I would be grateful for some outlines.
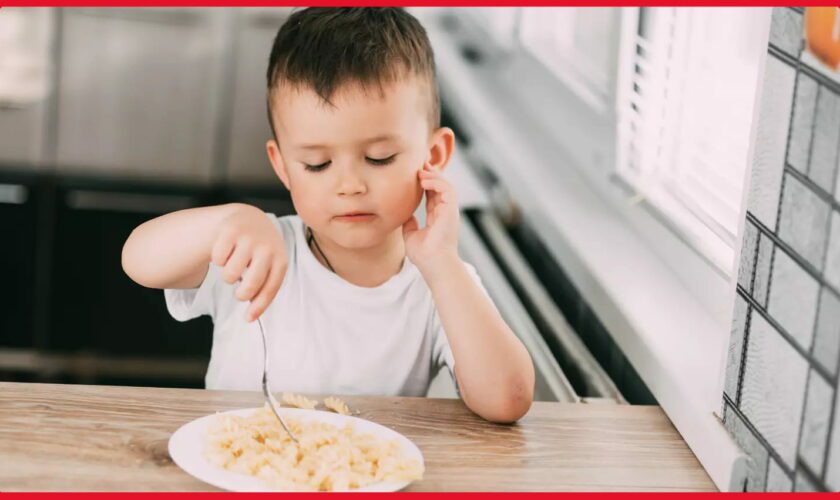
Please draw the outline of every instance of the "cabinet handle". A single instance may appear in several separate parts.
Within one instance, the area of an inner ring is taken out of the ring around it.
[[[14,204],[16,205],[23,204],[27,201],[29,192],[28,188],[22,185],[16,184],[0,184],[0,204]]]
[[[84,190],[73,190],[66,193],[66,205],[72,209],[152,214],[162,214],[191,207],[195,205],[193,197],[183,195],[173,195]]]
[[[24,102],[8,100],[0,100],[0,111],[20,111],[30,109],[35,106],[41,103],[43,101],[37,100],[28,101]]]

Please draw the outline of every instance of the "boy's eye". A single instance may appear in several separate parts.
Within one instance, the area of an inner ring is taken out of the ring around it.
[[[328,161],[323,163],[315,165],[312,165],[304,163],[305,170],[314,172],[318,172],[324,170],[331,162],[332,161]]]
[[[393,162],[398,154],[395,154],[388,157],[379,159],[374,158],[366,157],[366,159],[370,164],[375,165],[387,165]]]

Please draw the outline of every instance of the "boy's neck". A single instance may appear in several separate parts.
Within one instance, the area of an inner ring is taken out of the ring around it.
[[[313,231],[316,247],[312,244],[310,249],[318,261],[327,268],[331,267],[338,276],[354,285],[364,287],[375,287],[384,283],[400,271],[405,257],[405,246],[400,227],[385,238],[381,244],[374,247],[362,249],[350,249],[343,247]]]

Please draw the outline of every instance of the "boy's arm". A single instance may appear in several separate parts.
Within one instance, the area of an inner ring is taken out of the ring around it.
[[[230,214],[235,207],[231,205],[216,206],[187,209],[167,214],[148,221],[134,229],[124,245],[122,253],[122,266],[127,275],[137,283],[150,288],[197,288],[205,277],[210,259],[210,254],[215,237],[222,220]]]
[[[414,264],[419,268],[431,290],[435,304],[455,359],[455,373],[464,402],[473,411],[488,420],[499,422],[514,422],[525,414],[532,404],[535,377],[533,364],[527,350],[503,320],[489,299],[472,278],[457,253],[459,213],[454,188],[437,173],[424,169],[419,174],[421,184],[427,195],[427,226],[421,230],[413,217],[403,228],[407,254]]]
[[[522,417],[532,404],[535,377],[533,365],[529,353],[501,317],[489,299],[470,275],[464,263],[456,256],[439,261],[424,274],[432,292],[435,304],[455,359],[455,373],[465,405],[487,420],[498,422],[513,422]]]
[[[122,253],[122,266],[127,275],[137,283],[150,288],[196,288],[203,282],[210,261],[223,267],[222,277],[228,284],[243,278],[242,284],[236,290],[236,299],[253,301],[247,313],[249,322],[259,316],[275,296],[285,274],[286,256],[282,237],[264,213],[256,207],[242,204],[228,204],[216,206],[188,209],[164,215],[142,224],[133,231],[124,245]]]

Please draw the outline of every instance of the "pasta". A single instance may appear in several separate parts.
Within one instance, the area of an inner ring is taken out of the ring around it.
[[[315,409],[318,403],[316,400],[312,400],[298,394],[290,393],[282,393],[282,401],[285,405],[303,409]],[[344,401],[334,396],[324,398],[323,404],[326,408],[336,413],[343,415],[351,415],[351,411]]]
[[[303,409],[314,409],[317,405],[317,401],[309,399],[304,396],[292,393],[282,393],[282,401],[285,405]]]
[[[336,397],[331,397],[324,398],[324,406],[329,409],[339,414],[344,415],[350,415],[351,413],[348,407],[345,402],[340,399]]]
[[[269,407],[265,406],[246,417],[219,414],[208,429],[205,456],[211,463],[228,470],[260,478],[272,489],[303,491],[344,491],[360,488],[376,482],[421,479],[424,467],[418,462],[404,457],[399,442],[385,440],[370,434],[356,433],[351,423],[341,428],[325,422],[303,421],[288,417],[285,421],[300,442],[296,444],[282,428]]]

